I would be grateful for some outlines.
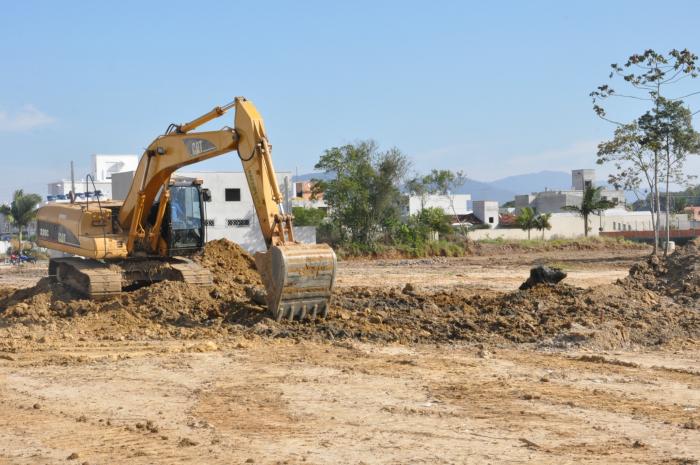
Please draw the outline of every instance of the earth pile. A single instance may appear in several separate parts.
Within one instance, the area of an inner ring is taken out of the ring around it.
[[[631,345],[655,345],[681,341],[700,341],[700,312],[697,305],[699,289],[697,243],[681,248],[667,260],[655,259],[632,266],[629,277],[613,284],[583,289],[564,284],[540,284],[528,289],[504,293],[495,291],[456,287],[446,290],[425,292],[415,286],[400,288],[336,288],[331,303],[331,311],[327,319],[301,323],[272,321],[259,298],[262,286],[251,256],[234,243],[221,240],[208,243],[202,254],[194,259],[213,272],[214,286],[204,288],[178,282],[162,282],[103,301],[85,300],[45,278],[32,288],[18,290],[0,289],[0,349],[4,336],[23,336],[31,340],[41,336],[116,339],[225,337],[235,335],[255,337],[330,340],[354,339],[364,341],[416,343],[439,342],[460,342],[527,343],[551,346],[592,345],[609,348]]]

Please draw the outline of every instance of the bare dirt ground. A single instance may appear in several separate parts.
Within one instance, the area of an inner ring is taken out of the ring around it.
[[[360,286],[376,287],[401,286],[409,282],[426,286],[433,289],[448,288],[456,285],[479,289],[483,288],[504,291],[516,289],[527,277],[532,266],[546,264],[561,267],[568,273],[567,283],[581,287],[610,283],[627,275],[630,266],[648,253],[648,249],[621,249],[617,250],[596,250],[546,251],[534,253],[515,252],[486,256],[471,256],[454,258],[438,257],[421,259],[363,260],[339,261],[336,285],[341,287]],[[33,286],[42,277],[46,275],[47,263],[40,263],[35,265],[9,266],[0,266],[0,286],[25,287]]]
[[[691,464],[700,456],[700,432],[697,422],[700,403],[700,354],[697,350],[595,353],[536,351],[522,348],[434,347],[381,346],[356,343],[303,343],[240,340],[225,342],[169,343],[148,341],[104,344],[66,342],[29,353],[19,353],[0,361],[0,464],[66,463],[68,457],[76,457],[76,463],[223,463],[446,463],[537,463],[541,464],[594,463],[652,463]]]
[[[628,270],[646,251],[635,250],[523,252],[450,259],[358,261],[341,263],[333,312],[324,323],[275,323],[246,298],[245,285],[257,279],[236,260],[248,260],[228,246],[229,254],[211,253],[201,260],[215,271],[217,291],[195,296],[180,286],[168,284],[95,306],[39,282],[40,269],[26,273],[11,286],[27,288],[17,293],[0,288],[0,464],[225,463],[297,464],[512,463],[561,464],[697,464],[700,459],[700,324],[695,249],[668,264],[643,263]],[[533,263],[559,264],[569,272],[568,285],[516,291]],[[242,271],[231,275],[234,264]]]
[[[567,283],[581,287],[587,287],[609,283],[626,276],[630,266],[648,253],[647,249],[623,249],[614,251],[607,250],[599,251],[555,251],[532,253],[517,252],[492,256],[472,256],[453,258],[442,257],[410,260],[357,260],[340,262],[338,277],[336,282],[338,286],[401,286],[408,282],[422,285],[432,289],[448,288],[457,285],[472,288],[481,288],[505,291],[514,290],[527,279],[530,269],[535,265],[546,264],[561,267],[568,273]]]
[[[35,285],[38,280],[47,275],[48,262],[40,262],[36,264],[23,264],[20,266],[5,264],[0,265],[0,286],[7,286],[17,288],[29,287]]]

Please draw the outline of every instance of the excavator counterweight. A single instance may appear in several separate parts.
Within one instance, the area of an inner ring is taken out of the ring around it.
[[[196,285],[211,285],[211,274],[187,257],[203,250],[205,234],[205,190],[197,180],[182,181],[172,178],[177,169],[236,150],[242,163],[267,251],[255,255],[255,263],[265,285],[269,310],[276,319],[301,319],[326,316],[335,278],[336,255],[326,244],[302,244],[295,241],[291,215],[282,208],[282,198],[263,121],[253,104],[242,96],[189,122],[179,125],[171,124],[166,133],[156,138],[145,151],[134,174],[132,184],[124,201],[48,204],[38,211],[38,245],[64,253],[67,257],[50,260],[50,273],[55,279],[93,298],[103,298],[153,282],[168,280],[184,281]],[[231,108],[235,109],[234,128],[226,127],[218,131],[192,132],[201,125],[223,115]]]

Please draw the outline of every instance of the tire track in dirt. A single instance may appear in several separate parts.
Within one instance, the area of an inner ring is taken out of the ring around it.
[[[104,360],[93,360],[74,367],[70,377],[61,379],[55,372],[66,368],[51,364],[45,365],[46,357],[37,365],[32,374],[4,376],[0,417],[13,419],[1,428],[9,439],[14,437],[13,449],[0,453],[0,460],[12,458],[11,463],[25,463],[23,454],[13,454],[11,450],[25,450],[35,448],[30,441],[37,440],[45,452],[28,461],[34,464],[38,456],[53,463],[63,463],[69,454],[77,452],[81,464],[85,459],[90,463],[114,463],[115,458],[127,463],[153,463],[154,457],[162,463],[198,463],[203,454],[208,456],[207,463],[228,463],[226,459],[215,460],[210,430],[188,418],[184,411],[197,400],[197,385],[206,386],[207,380],[196,383],[189,382],[181,376],[168,376],[168,370],[158,370],[151,355],[135,355],[133,359],[115,363],[122,372],[120,383],[110,393],[111,375],[103,372]],[[180,364],[176,370],[188,372],[187,364]],[[36,409],[31,407],[33,402],[40,406]],[[158,391],[158,396],[151,395],[154,390]],[[186,358],[193,354],[182,354]]]

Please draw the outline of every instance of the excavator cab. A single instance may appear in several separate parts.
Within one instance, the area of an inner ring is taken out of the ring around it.
[[[161,234],[167,245],[168,256],[189,256],[201,250],[205,243],[205,237],[204,210],[203,205],[206,189],[201,189],[201,181],[185,178],[172,181],[169,187],[168,203],[165,209],[161,227]],[[151,208],[148,221],[151,225],[155,224],[162,199],[162,191]]]
[[[202,193],[199,184],[191,184],[189,185],[175,185],[170,187],[170,197],[164,225],[164,233],[168,246],[169,256],[176,256],[189,255],[198,251],[204,246],[204,230]]]

